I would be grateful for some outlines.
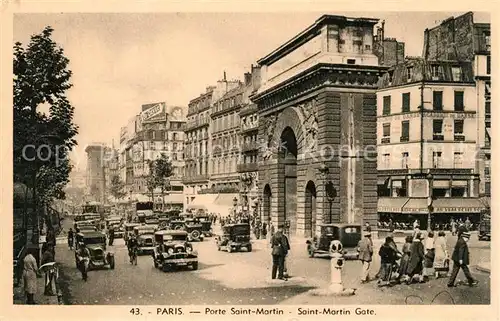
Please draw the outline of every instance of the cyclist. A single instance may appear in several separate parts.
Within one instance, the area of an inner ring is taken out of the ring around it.
[[[134,234],[132,234],[129,239],[127,243],[128,252],[129,252],[130,263],[133,263],[133,260],[136,258],[137,254],[138,243],[136,238]]]

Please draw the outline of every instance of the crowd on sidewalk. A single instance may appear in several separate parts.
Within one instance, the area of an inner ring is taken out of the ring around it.
[[[478,283],[472,276],[469,270],[469,252],[467,243],[470,238],[470,233],[464,228],[457,230],[457,242],[450,256],[447,247],[445,232],[440,230],[436,238],[433,231],[428,232],[426,236],[419,230],[417,225],[412,236],[407,236],[401,249],[398,248],[392,236],[387,236],[384,242],[378,250],[381,262],[379,270],[375,277],[379,286],[388,286],[402,282],[409,284],[416,282],[422,283],[428,281],[432,278],[449,277],[448,287],[454,287],[458,272],[462,269],[467,279],[469,286],[473,286]],[[365,231],[362,240],[358,243],[359,259],[362,263],[361,283],[371,282],[369,271],[374,253],[371,231]],[[450,272],[450,264],[453,263],[453,267]]]

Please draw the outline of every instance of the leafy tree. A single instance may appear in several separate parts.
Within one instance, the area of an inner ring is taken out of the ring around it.
[[[124,192],[125,185],[121,180],[119,176],[115,175],[111,177],[111,181],[110,192],[111,194],[114,198],[119,200],[125,197],[126,195],[125,190]]]
[[[162,197],[162,210],[165,206],[164,201],[164,196],[166,191],[168,191],[171,187],[170,182],[170,178],[173,174],[173,169],[172,162],[170,161],[165,153],[162,153],[160,157],[154,161],[153,176],[154,176],[155,186],[160,188],[161,193]]]
[[[70,80],[72,73],[68,68],[69,60],[64,54],[64,50],[51,39],[54,30],[48,25],[40,34],[36,34],[31,37],[29,44],[25,47],[19,42],[15,42],[13,65],[14,77],[13,96],[14,100],[13,113],[14,146],[13,151],[14,180],[22,182],[31,187],[35,193],[35,202],[49,203],[55,198],[63,199],[65,197],[64,188],[68,181],[71,166],[68,160],[69,153],[77,143],[74,138],[78,132],[78,128],[73,122],[74,108],[66,97],[67,90],[72,87]],[[46,148],[43,157],[36,157],[34,148],[26,149],[29,144],[38,149],[42,145]],[[50,106],[48,114],[41,113],[38,109],[43,104]]]

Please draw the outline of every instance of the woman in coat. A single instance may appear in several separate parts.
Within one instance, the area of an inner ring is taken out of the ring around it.
[[[34,296],[36,292],[37,284],[37,278],[38,268],[36,260],[32,254],[31,248],[23,260],[23,276],[24,288],[26,295],[27,300],[27,304],[35,304],[34,300]]]
[[[446,240],[444,231],[440,231],[438,234],[438,237],[435,243],[435,257],[434,261],[435,277],[438,278],[443,274],[447,273],[449,270],[449,253],[448,255]]]
[[[408,280],[407,271],[410,259],[411,249],[412,242],[413,240],[412,236],[407,236],[405,239],[405,244],[404,244],[402,249],[403,255],[400,262],[400,266],[398,274],[398,280],[402,279],[406,281]]]
[[[434,232],[430,231],[425,241],[425,247],[424,268],[424,277],[427,278],[434,273],[432,273],[432,272],[435,255],[435,247]]]
[[[421,241],[422,240],[422,236],[419,232],[415,237],[411,246],[410,251],[410,256],[408,264],[407,272],[408,278],[407,283],[410,284],[415,276],[419,276],[419,282],[423,282],[422,272],[423,272],[424,248],[424,246]]]

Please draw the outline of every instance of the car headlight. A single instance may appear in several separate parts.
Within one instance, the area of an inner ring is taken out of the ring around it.
[[[168,254],[170,255],[174,254],[174,249],[173,248],[169,248],[167,251]]]
[[[187,253],[191,253],[193,251],[191,247],[186,247],[186,251]]]

